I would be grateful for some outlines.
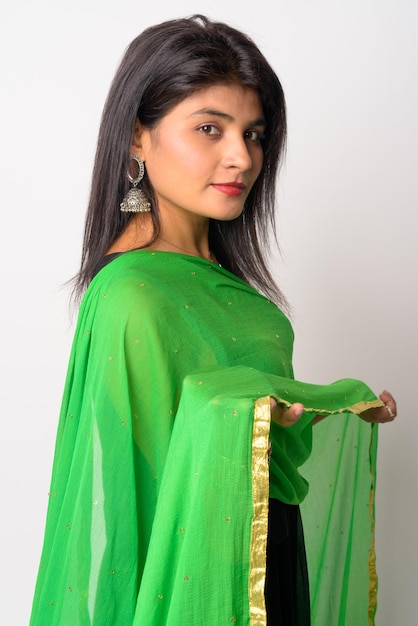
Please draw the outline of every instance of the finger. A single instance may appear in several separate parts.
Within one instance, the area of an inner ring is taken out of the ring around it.
[[[300,403],[296,403],[292,405],[287,409],[282,405],[275,403],[270,402],[270,406],[273,407],[271,413],[272,420],[277,423],[284,427],[288,427],[295,423],[299,420],[302,415],[304,410],[304,406]]]
[[[300,403],[294,403],[288,410],[288,419],[293,423],[294,423],[299,420],[302,415],[304,410],[304,406]]]
[[[385,406],[384,408],[387,414],[388,419],[385,421],[390,421],[394,419],[397,415],[397,407],[396,402],[393,396],[385,389],[378,397],[384,402]]]
[[[299,420],[303,413],[304,407],[301,403],[295,403],[288,409],[283,411],[279,418],[279,422],[283,427],[288,427],[294,424]]]
[[[393,421],[396,416],[396,415],[389,405],[385,404],[385,406],[380,409],[377,416],[376,421],[380,423],[385,423]]]

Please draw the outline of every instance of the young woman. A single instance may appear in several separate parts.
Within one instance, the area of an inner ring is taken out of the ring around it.
[[[322,386],[294,381],[292,367],[292,329],[286,314],[286,300],[268,272],[268,240],[274,231],[275,185],[286,136],[285,100],[279,79],[251,39],[225,24],[197,16],[165,22],[147,29],[129,45],[110,90],[101,122],[81,264],[74,290],[81,303],[60,416],[43,552],[30,625],[217,626],[224,624],[309,625],[310,601],[304,542],[299,506],[309,491],[302,465],[311,457],[313,423],[331,414],[342,414],[324,421],[354,433],[358,454],[351,451],[346,470],[356,472],[357,482],[348,509],[351,521],[344,556],[333,554],[348,588],[350,573],[370,568],[372,538],[370,471],[375,457],[364,454],[373,444],[373,423],[393,420],[397,409],[392,395],[384,391],[379,398],[362,382],[348,379]],[[320,513],[329,521],[312,539],[312,580],[314,608],[331,592],[324,584],[318,597],[316,581],[326,552],[321,542],[335,532],[334,518],[341,524],[341,509],[335,497]],[[361,614],[357,624],[367,623],[370,593],[359,588],[353,600]],[[322,460],[328,472],[341,465],[342,443]],[[306,501],[317,525],[318,503]]]

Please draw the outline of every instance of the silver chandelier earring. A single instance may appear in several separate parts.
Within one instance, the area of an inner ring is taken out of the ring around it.
[[[131,153],[131,159],[135,161],[138,167],[138,174],[134,179],[128,169],[127,177],[133,186],[127,193],[120,205],[120,210],[123,212],[131,212],[135,213],[142,212],[151,212],[151,205],[144,193],[141,189],[137,188],[137,186],[143,178],[145,171],[144,162],[137,156]]]

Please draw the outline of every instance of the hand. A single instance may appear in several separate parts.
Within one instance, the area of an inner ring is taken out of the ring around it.
[[[396,402],[392,395],[387,391],[384,391],[378,396],[386,406],[368,409],[358,415],[359,417],[365,421],[371,423],[384,423],[393,421],[397,414],[397,409]]]
[[[303,404],[299,403],[295,403],[288,408],[286,408],[282,405],[278,404],[274,398],[270,396],[270,400],[271,416],[272,420],[278,424],[284,427],[288,427],[294,424],[299,420],[303,413],[304,409]]]

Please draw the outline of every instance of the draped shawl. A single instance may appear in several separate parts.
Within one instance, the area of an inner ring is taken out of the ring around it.
[[[294,380],[292,365],[293,330],[288,319],[273,303],[228,271],[209,261],[181,254],[140,250],[123,254],[104,267],[92,281],[81,303],[68,369],[57,436],[43,548],[30,626],[219,626],[234,623],[247,626],[266,626],[264,595],[268,502],[269,495],[290,504],[302,504],[311,591],[313,622],[316,626],[372,624],[376,605],[376,576],[373,544],[376,429],[355,416],[366,408],[382,404],[367,386],[353,378],[318,386]],[[297,424],[286,429],[270,420],[270,395],[286,406],[302,401],[306,410]],[[317,412],[331,416],[316,426],[312,442],[312,420]]]

